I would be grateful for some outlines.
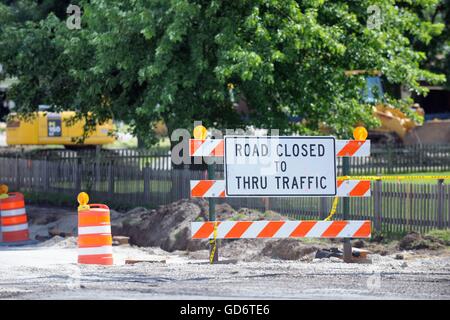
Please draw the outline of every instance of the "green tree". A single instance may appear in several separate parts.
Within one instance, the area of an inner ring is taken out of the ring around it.
[[[51,12],[61,19],[65,19],[67,7],[71,4],[78,4],[80,0],[0,0],[0,6],[4,11],[8,11],[8,20],[1,20],[9,23],[13,22],[18,23],[23,23],[27,21],[38,21],[46,18]],[[7,17],[4,14],[2,18]]]
[[[433,23],[441,23],[445,26],[441,34],[437,35],[427,43],[414,43],[416,50],[426,52],[428,58],[420,64],[425,68],[426,68],[435,72],[445,74],[447,79],[446,85],[450,90],[450,0],[442,0],[431,6],[425,9],[421,8],[416,9],[420,18],[429,20]]]
[[[414,1],[414,7],[401,5],[413,2],[392,0],[362,1],[310,0],[306,1],[284,0],[203,1],[199,0],[136,0],[123,2],[116,0],[81,1],[83,12],[81,30],[68,30],[64,21],[51,14],[41,21],[28,21],[21,28],[7,23],[0,37],[0,59],[8,72],[18,77],[20,82],[14,87],[14,99],[22,112],[34,111],[38,102],[50,104],[56,109],[70,106],[85,115],[89,110],[100,120],[113,116],[130,124],[139,136],[150,136],[152,125],[158,120],[164,120],[170,131],[179,127],[191,127],[194,120],[203,120],[206,126],[232,128],[249,125],[266,128],[279,128],[283,132],[317,133],[322,123],[331,128],[334,134],[347,136],[355,123],[363,122],[370,126],[376,124],[371,107],[362,102],[360,96],[364,76],[345,77],[344,71],[353,69],[380,70],[390,84],[403,84],[419,94],[426,92],[418,82],[424,80],[435,83],[445,78],[420,67],[427,54],[414,48],[412,42],[427,45],[445,26],[420,15],[416,9],[426,10],[436,5],[437,1],[429,0]],[[251,113],[245,120],[237,113],[230,98],[228,84],[233,84],[235,98],[246,101]],[[379,27],[368,28],[371,4],[380,10],[382,20]],[[298,123],[288,122],[288,116],[297,116],[304,120]]]

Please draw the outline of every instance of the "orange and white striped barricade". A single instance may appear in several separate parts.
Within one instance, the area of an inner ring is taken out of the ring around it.
[[[371,197],[371,182],[368,180],[337,180],[337,197]]]
[[[223,157],[224,155],[224,139],[189,139],[189,155],[199,157],[210,157],[208,156]],[[370,156],[370,140],[336,140],[336,157],[365,157]]]
[[[370,156],[370,140],[336,140],[336,157],[365,157]]]
[[[91,204],[88,206],[80,207],[78,211],[78,263],[87,264],[112,265],[113,263],[112,240],[110,218],[110,211],[107,205],[100,204]]]
[[[1,232],[2,234],[2,242],[7,243],[11,243],[29,242],[29,231],[24,199],[23,194],[18,192],[9,192],[7,198],[0,199]]]
[[[216,197],[221,198],[225,197],[225,180],[190,180],[191,197],[195,197],[212,198]]]
[[[208,156],[223,157],[224,155],[224,139],[189,139],[189,155],[195,157],[210,157]]]
[[[229,221],[191,222],[192,239],[238,239],[245,238],[249,239],[262,238],[370,238],[371,234],[371,221],[361,220],[348,220],[344,221],[340,220],[334,221]],[[216,224],[216,232],[214,230]]]
[[[225,190],[225,180],[191,180],[190,183],[191,197],[215,198],[213,197],[221,198],[226,197]],[[369,180],[337,180],[337,196],[342,197],[368,197],[371,195],[370,188],[371,185]]]

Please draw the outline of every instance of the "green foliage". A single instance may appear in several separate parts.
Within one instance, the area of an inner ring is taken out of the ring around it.
[[[434,23],[439,23],[444,26],[442,32],[428,41],[427,43],[413,42],[416,50],[426,52],[428,58],[421,63],[422,66],[434,72],[444,73],[447,79],[446,86],[450,89],[450,0],[441,0],[425,8],[416,8],[417,14],[423,19],[430,21],[430,28]]]
[[[339,136],[349,136],[354,125],[360,121],[371,127],[376,124],[371,107],[362,103],[360,97],[364,82],[364,75],[348,77],[343,74],[347,70],[380,70],[390,84],[402,84],[422,95],[425,91],[418,82],[424,80],[435,84],[445,78],[421,68],[420,64],[425,61],[426,53],[413,49],[413,44],[429,44],[444,28],[443,24],[434,23],[420,13],[433,7],[438,2],[432,0],[411,2],[388,0],[369,1],[283,0],[206,1],[196,0],[135,0],[126,2],[115,0],[80,1],[84,13],[81,30],[68,30],[64,21],[51,14],[41,21],[28,21],[19,27],[13,23],[6,23],[0,36],[0,59],[8,73],[19,78],[11,93],[21,112],[31,112],[41,103],[52,105],[54,109],[71,108],[84,115],[90,110],[99,121],[112,117],[125,121],[139,137],[147,137],[147,143],[155,142],[149,134],[156,120],[164,120],[170,131],[179,127],[191,128],[194,120],[202,120],[207,127],[236,128],[251,125],[262,128],[280,128],[282,134],[294,132],[315,135],[323,124]],[[379,29],[367,28],[367,8],[371,4],[379,6],[383,20]],[[250,116],[244,118],[235,110],[228,88],[229,83],[234,84],[234,95],[249,106]],[[5,7],[0,7],[0,20],[9,15]],[[303,120],[296,123],[288,121],[289,116],[296,116]]]
[[[51,205],[55,206],[64,207],[71,207],[75,208],[79,205],[76,200],[76,195],[73,196],[65,194],[53,192],[23,192],[27,204]]]

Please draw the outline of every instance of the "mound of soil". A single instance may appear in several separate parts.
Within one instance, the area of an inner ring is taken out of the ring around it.
[[[207,241],[191,240],[190,223],[193,221],[206,220],[207,216],[207,203],[202,200],[192,199],[194,200],[181,200],[159,208],[155,210],[148,210],[144,208],[136,208],[128,212],[112,223],[112,233],[115,235],[122,235],[130,237],[130,244],[134,244],[140,246],[157,246],[169,252],[177,250],[195,250],[207,248]]]
[[[112,224],[112,231],[113,235],[120,235],[130,237],[130,244],[141,246],[157,246],[164,250],[171,252],[178,250],[183,250],[194,251],[209,248],[207,240],[191,240],[190,223],[196,221],[206,221],[208,216],[208,203],[203,199],[184,199],[159,208],[154,210],[150,210],[143,208],[136,208],[126,213],[121,214],[116,212],[111,212]],[[286,220],[287,218],[273,212],[262,213],[258,211],[245,208],[236,211],[229,205],[225,203],[216,205],[216,216],[218,221],[233,220]],[[269,254],[270,250],[280,251],[282,248],[278,248],[266,249],[266,255],[281,257],[279,258],[290,256],[284,253],[276,254]],[[224,245],[233,243],[233,240],[223,240]]]
[[[262,251],[262,254],[271,258],[287,260],[297,260],[317,251],[319,247],[315,245],[302,243],[302,242],[296,239],[284,239],[273,242],[268,242]]]
[[[404,237],[399,241],[398,245],[399,249],[404,250],[411,250],[428,249],[435,250],[443,248],[444,246],[441,240],[438,239],[431,236],[424,236],[424,237],[420,234],[416,232],[410,232]]]

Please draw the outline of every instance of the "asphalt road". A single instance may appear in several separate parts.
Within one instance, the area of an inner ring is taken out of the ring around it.
[[[372,256],[372,264],[346,264],[338,260],[321,259],[310,262],[273,260],[269,259],[257,262],[242,262],[226,264],[210,265],[205,260],[194,260],[186,256],[166,253],[159,249],[143,250],[126,247],[114,247],[117,265],[107,267],[87,265],[77,265],[76,260],[76,248],[55,248],[23,248],[15,250],[0,248],[0,298],[5,299],[215,299],[419,299],[450,299],[450,259],[448,255],[407,260],[396,260],[392,257]],[[124,260],[131,258],[153,261],[125,266]]]

